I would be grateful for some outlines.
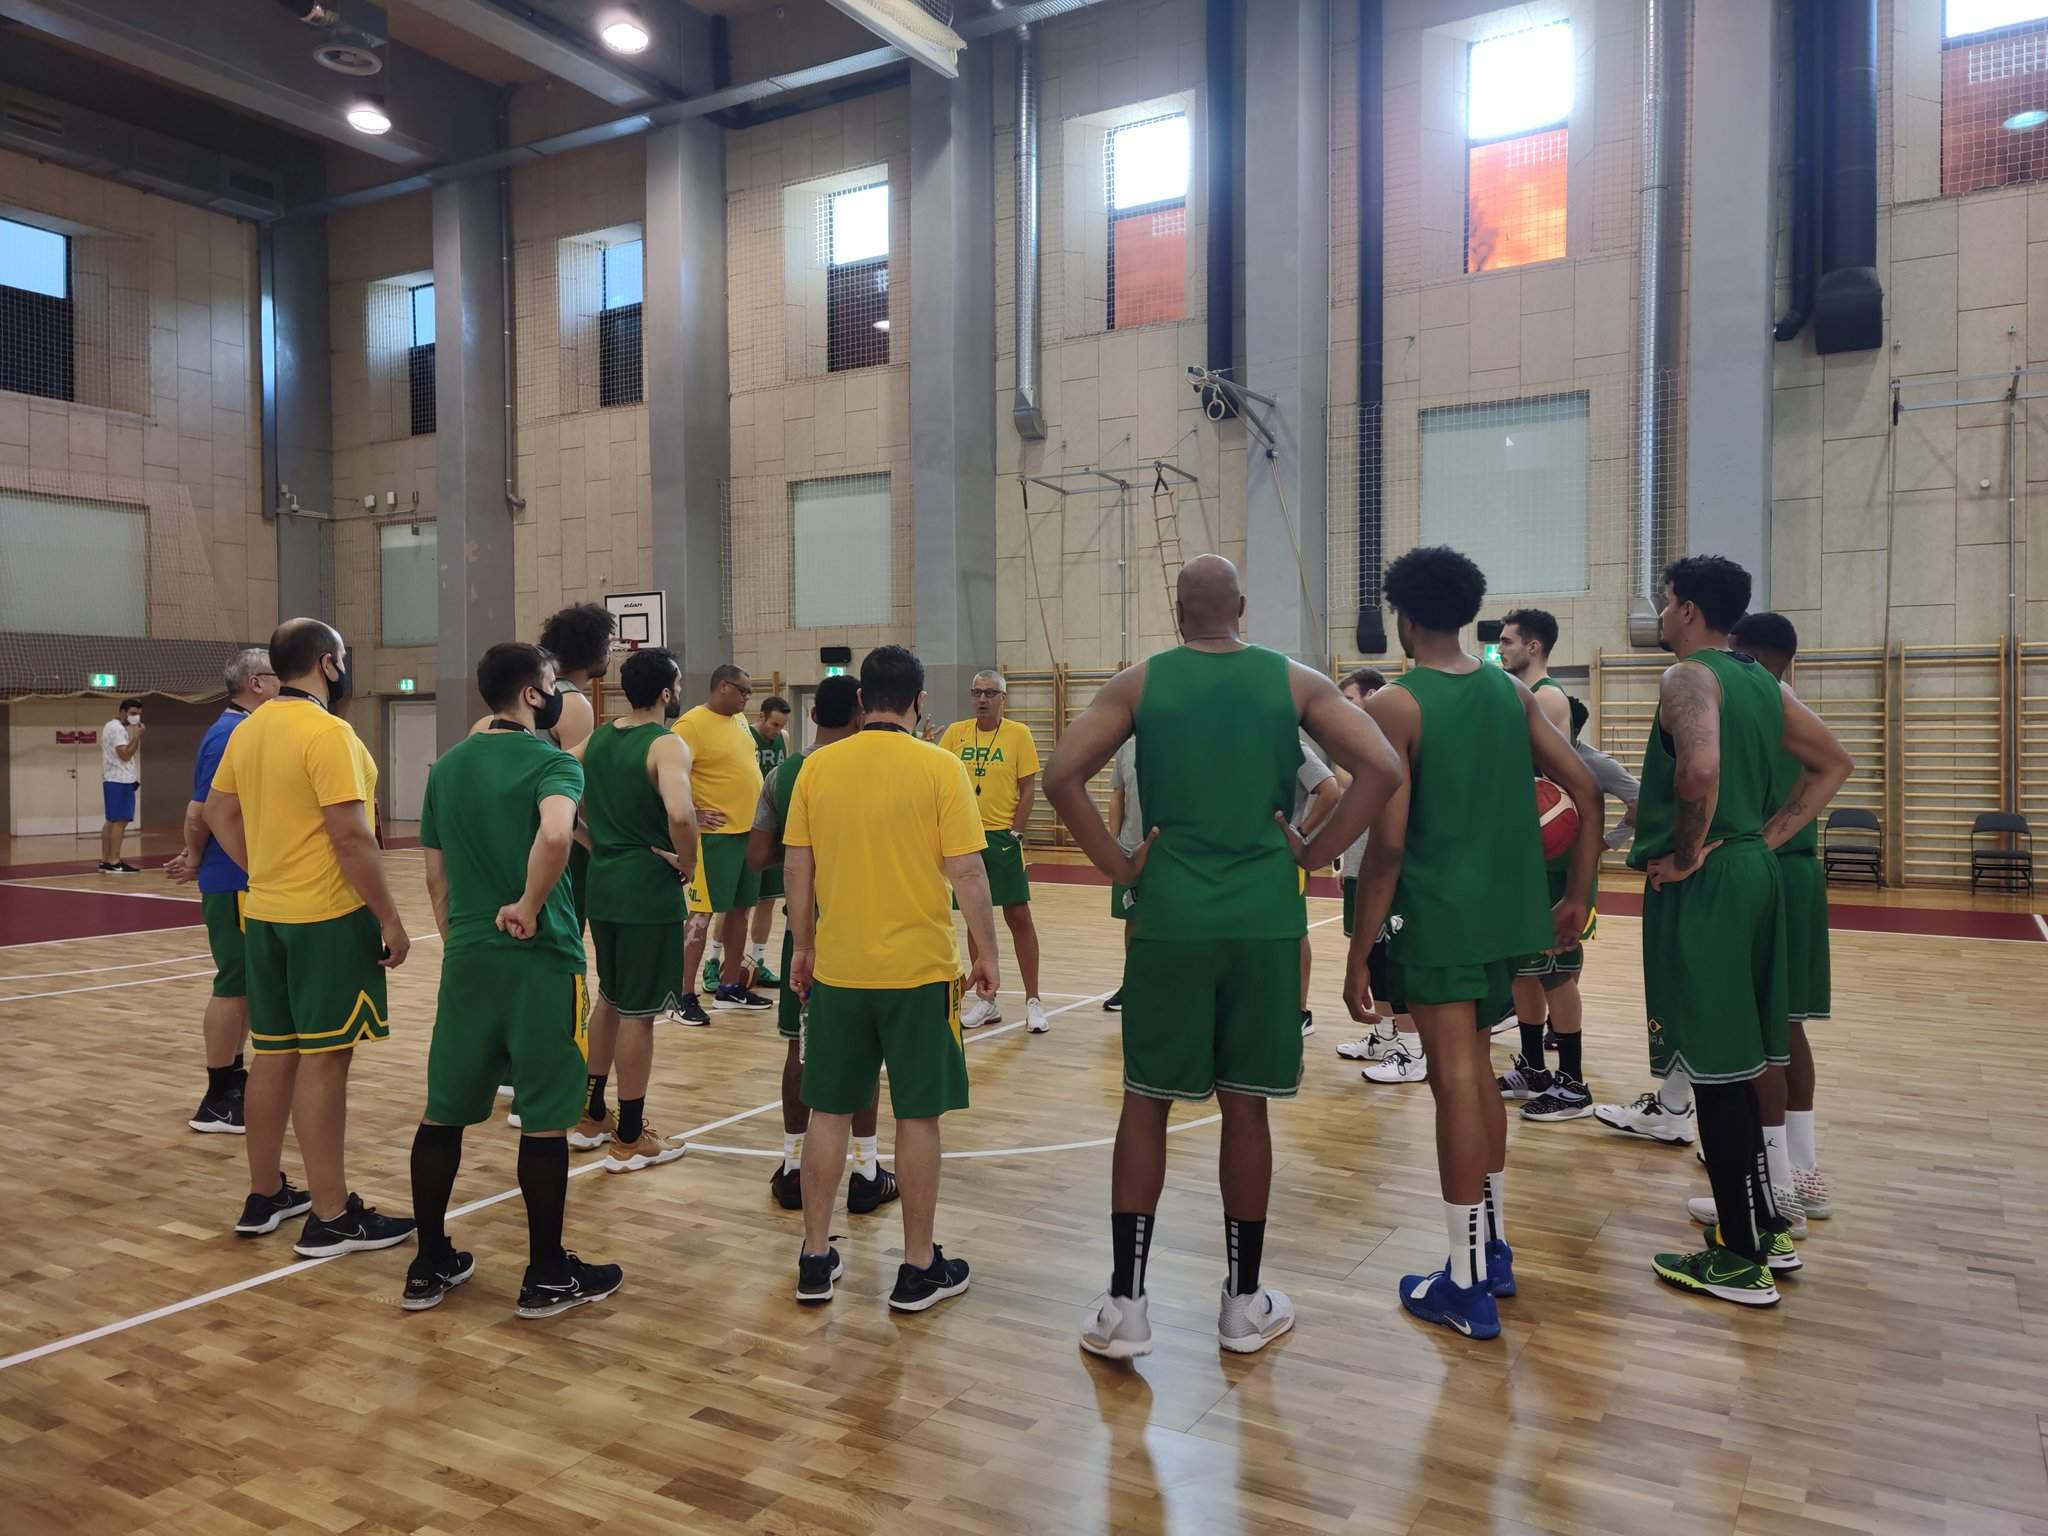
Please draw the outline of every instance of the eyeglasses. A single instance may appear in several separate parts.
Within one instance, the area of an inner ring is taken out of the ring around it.
[[[1005,697],[1005,690],[995,689],[970,689],[970,697],[981,700],[991,700]]]

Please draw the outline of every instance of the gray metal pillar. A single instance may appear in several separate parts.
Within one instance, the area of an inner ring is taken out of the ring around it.
[[[1253,437],[1248,450],[1246,574],[1249,638],[1321,667],[1328,660],[1326,499],[1327,483],[1326,417],[1329,337],[1328,0],[1247,0],[1245,15],[1245,171],[1241,198],[1248,237],[1244,262],[1246,379],[1250,389],[1275,398],[1274,408],[1257,407],[1276,438],[1270,453]],[[1229,296],[1210,293],[1209,303],[1229,303]]]
[[[333,508],[331,376],[327,225],[324,217],[275,223],[263,229],[260,251],[262,436],[266,516],[295,503],[304,513],[276,515],[279,620],[299,616],[332,617],[335,606],[335,576],[331,516]]]
[[[1691,106],[1694,122],[1715,124],[1712,152],[1692,156],[1688,312],[1714,316],[1713,325],[1693,325],[1688,336],[1686,506],[1688,552],[1722,554],[1743,565],[1754,577],[1753,609],[1769,607],[1773,344],[1773,92],[1759,92],[1756,82],[1774,79],[1774,7],[1771,0],[1719,0],[1693,8]]]
[[[439,638],[436,693],[438,743],[443,752],[462,739],[484,708],[473,684],[475,664],[487,647],[515,636],[512,512],[506,498],[503,301],[499,190],[495,177],[478,176],[436,185],[432,194],[436,354],[436,479],[439,568]]]
[[[722,620],[723,578],[720,555],[723,481],[729,473],[730,445],[726,273],[725,154],[722,131],[706,122],[689,121],[656,128],[647,139],[646,174],[644,335],[650,453],[654,585],[665,592],[667,636],[684,669],[686,702],[702,700],[713,668],[730,658]]]
[[[994,300],[991,46],[983,42],[961,55],[959,79],[950,82],[928,70],[914,70],[911,83],[910,334],[915,645],[926,669],[929,713],[944,721],[966,715],[973,671],[996,665],[994,475]]]

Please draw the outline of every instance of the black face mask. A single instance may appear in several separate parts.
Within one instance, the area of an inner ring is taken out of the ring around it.
[[[545,703],[534,710],[534,729],[538,732],[552,731],[560,720],[564,706],[563,696],[558,692],[549,691],[545,695]]]
[[[337,677],[330,680],[328,706],[330,712],[338,713],[350,694],[352,685],[352,664],[336,660]]]

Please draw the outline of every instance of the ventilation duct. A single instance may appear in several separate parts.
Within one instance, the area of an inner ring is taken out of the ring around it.
[[[1795,340],[1812,314],[1815,285],[1818,164],[1822,81],[1819,8],[1816,4],[1795,7],[1793,132],[1794,176],[1789,217],[1790,239],[1790,290],[1786,310],[1774,328],[1774,340],[1781,342]]]
[[[1876,268],[1877,140],[1877,0],[1825,0],[1821,24],[1822,72],[1827,90],[1822,112],[1823,143],[1820,227],[1820,268],[1813,318],[1816,351],[1823,354],[1870,349],[1883,344],[1882,289]]]
[[[1385,654],[1387,642],[1382,606],[1383,514],[1384,244],[1384,111],[1383,20],[1381,0],[1359,0],[1357,175],[1358,224],[1358,385],[1357,506],[1359,561],[1355,641],[1361,657]]]
[[[1012,416],[1019,437],[1038,442],[1047,436],[1039,383],[1040,225],[1039,212],[1039,141],[1040,125],[1036,41],[1030,26],[1016,28],[1016,116],[1014,166],[1015,190],[1015,264],[1016,385]]]

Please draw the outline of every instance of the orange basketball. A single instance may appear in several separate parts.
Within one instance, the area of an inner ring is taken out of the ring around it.
[[[1554,781],[1539,777],[1534,781],[1538,823],[1545,859],[1554,859],[1566,853],[1578,837],[1579,818],[1576,806]]]

